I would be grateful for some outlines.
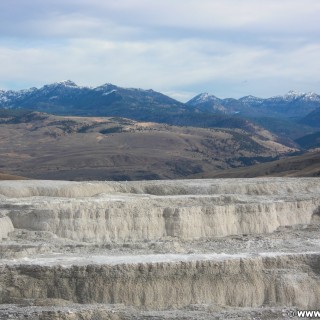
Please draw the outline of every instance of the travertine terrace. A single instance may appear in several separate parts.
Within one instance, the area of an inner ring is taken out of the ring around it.
[[[239,179],[119,182],[13,181],[0,181],[0,319],[221,319],[283,319],[283,310],[317,309],[320,305],[320,178],[263,178],[259,179]]]

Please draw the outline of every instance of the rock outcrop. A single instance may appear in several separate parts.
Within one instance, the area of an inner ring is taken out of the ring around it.
[[[174,182],[92,183],[36,182],[25,181],[11,184],[6,188],[0,184],[0,193],[11,198],[3,199],[1,206],[16,228],[38,231],[48,231],[60,237],[74,240],[99,243],[154,240],[158,240],[169,236],[185,240],[216,237],[248,233],[266,233],[275,231],[278,227],[302,224],[309,224],[320,205],[318,180],[312,179],[279,179],[274,181],[262,180],[236,182],[236,180],[218,181],[198,181]]]
[[[220,318],[225,309],[247,319],[248,312],[267,312],[271,319],[278,319],[272,312],[285,308],[316,309],[320,303],[320,179],[287,179],[247,179],[127,182],[104,182],[24,181],[0,182],[0,258],[0,319],[9,319],[5,314],[37,319],[82,319],[93,316],[99,319],[113,319],[142,318],[152,315],[166,318],[168,310],[174,310],[173,319],[207,319],[213,314]],[[98,303],[104,306],[101,310],[92,306]],[[68,305],[73,306],[70,315],[66,309]],[[123,306],[118,310],[111,309],[118,305]],[[50,307],[55,308],[50,317]]]
[[[122,263],[113,265],[103,263],[87,265],[77,265],[66,266],[29,264],[1,266],[0,272],[0,303],[10,303],[25,299],[60,299],[85,304],[92,303],[123,304],[151,310],[157,310],[186,307],[191,304],[209,304],[236,307],[258,307],[266,304],[275,305],[296,306],[303,309],[316,309],[320,304],[320,254],[296,254],[294,255],[283,255],[248,257],[212,257],[211,259],[190,261],[149,263],[144,261],[131,263]],[[171,257],[165,257],[169,262]]]

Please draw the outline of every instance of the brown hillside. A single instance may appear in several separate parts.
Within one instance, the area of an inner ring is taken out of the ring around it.
[[[30,178],[80,180],[111,180],[155,179],[191,177],[196,174],[207,175],[213,171],[232,168],[273,159],[291,152],[295,150],[277,142],[275,137],[268,132],[257,128],[257,134],[247,133],[239,129],[208,129],[185,127],[178,127],[153,123],[143,123],[121,118],[105,118],[61,117],[38,113],[32,113],[24,116],[2,119],[0,130],[0,166],[3,171],[12,173]]]
[[[23,180],[27,178],[25,178],[20,176],[12,175],[0,172],[0,180]]]
[[[300,156],[288,157],[288,158],[270,162],[247,167],[215,172],[205,175],[195,175],[196,178],[202,177],[207,178],[240,178],[263,177],[267,176],[282,177],[320,177],[320,151],[309,152]]]

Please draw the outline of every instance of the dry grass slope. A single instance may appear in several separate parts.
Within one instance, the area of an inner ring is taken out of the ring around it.
[[[163,124],[140,122],[122,118],[80,117],[67,117],[55,116],[33,112],[24,116],[1,119],[0,136],[2,142],[0,146],[0,166],[3,171],[37,179],[96,180],[121,180],[166,179],[186,178],[196,174],[208,175],[211,171],[222,170],[232,168],[273,159],[287,154],[295,150],[277,142],[275,137],[267,131],[257,129],[255,133],[247,133],[239,129],[209,129],[171,126]]]
[[[320,177],[320,151],[314,151],[301,155],[279,160],[247,167],[228,170],[218,172],[216,171],[202,177],[209,178],[244,178],[263,177],[267,176],[274,177]]]
[[[0,172],[0,180],[23,180],[27,179],[27,178],[19,176],[13,175],[8,174]]]

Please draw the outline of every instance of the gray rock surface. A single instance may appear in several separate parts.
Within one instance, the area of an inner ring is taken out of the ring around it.
[[[0,181],[0,319],[234,319],[283,319],[282,310],[317,309],[320,304],[320,178],[266,178],[262,179],[239,179],[127,182]]]

